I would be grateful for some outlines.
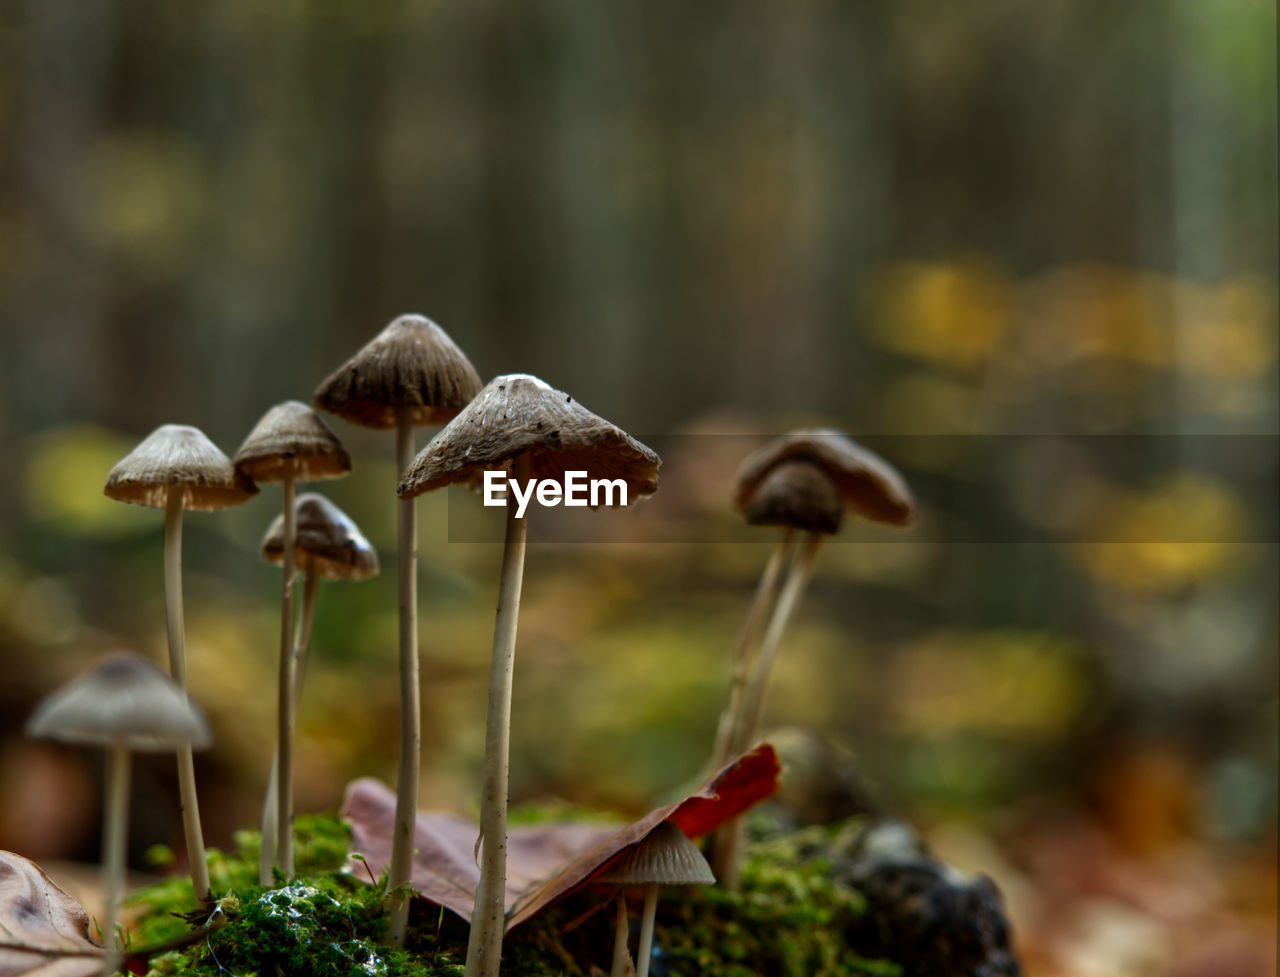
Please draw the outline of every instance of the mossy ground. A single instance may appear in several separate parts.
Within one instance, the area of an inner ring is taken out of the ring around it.
[[[222,925],[188,948],[151,958],[149,975],[209,977],[438,977],[463,974],[467,925],[451,913],[415,903],[405,950],[391,951],[377,944],[386,924],[378,885],[342,874],[348,831],[335,815],[299,817],[296,828],[296,881],[270,890],[257,884],[258,837],[247,831],[237,837],[235,853],[212,852],[210,862]],[[895,977],[899,969],[888,962],[862,959],[846,941],[849,924],[863,909],[858,892],[832,879],[830,854],[853,826],[839,826],[785,834],[767,829],[748,846],[739,894],[713,887],[665,891],[659,901],[652,977],[775,977]],[[588,889],[573,895],[511,933],[505,942],[503,973],[518,977],[587,977],[594,967],[607,972],[612,951],[614,916],[608,892]],[[130,902],[143,912],[130,940],[134,948],[180,936],[191,928],[179,915],[192,909],[190,883],[182,875],[134,893]],[[634,930],[640,912],[637,905],[631,912]]]

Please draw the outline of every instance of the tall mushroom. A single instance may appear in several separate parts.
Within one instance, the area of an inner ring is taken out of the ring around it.
[[[586,478],[620,479],[626,486],[628,500],[647,496],[656,491],[660,459],[652,450],[536,377],[520,374],[497,377],[418,454],[400,482],[399,493],[403,500],[454,483],[474,484],[485,471],[503,470],[524,481],[564,485],[566,472],[584,472]],[[518,514],[514,493],[509,492],[500,587],[493,642],[486,724],[485,768],[481,805],[482,863],[469,941],[466,977],[493,977],[498,973],[505,922],[506,829],[511,691],[527,524]]]
[[[172,680],[148,661],[130,653],[118,653],[43,701],[26,724],[28,736],[103,747],[108,752],[104,792],[104,912],[103,931],[107,949],[103,973],[108,976],[118,969],[121,957],[114,947],[117,912],[123,888],[127,836],[131,752],[200,748],[208,746],[212,739],[207,720]]]
[[[349,516],[324,496],[314,493],[302,493],[296,500],[296,522],[295,563],[304,576],[298,627],[293,649],[293,708],[296,712],[308,656],[318,583],[320,579],[358,581],[368,579],[380,571],[376,552]],[[274,859],[278,806],[279,743],[277,745],[262,814],[260,875],[266,875],[268,884]],[[283,513],[272,522],[261,543],[261,554],[269,562],[283,566],[285,555],[285,521]]]
[[[747,459],[738,473],[736,502],[750,524],[782,526],[785,534],[804,532],[802,548],[791,559],[748,681],[737,687],[731,695],[727,740],[729,756],[746,750],[754,738],[768,678],[788,622],[805,589],[825,537],[838,533],[844,508],[872,521],[897,526],[909,525],[915,515],[915,503],[901,475],[888,462],[833,429],[799,430],[782,437]],[[737,817],[719,828],[712,839],[713,865],[726,888],[737,888],[743,821]]]
[[[181,577],[183,510],[210,511],[240,504],[258,491],[250,479],[236,471],[230,460],[197,428],[181,425],[163,425],[150,434],[109,471],[103,493],[119,501],[164,509],[164,573],[166,618],[171,675],[180,688],[186,689],[182,582]],[[196,901],[206,907],[212,900],[198,807],[191,746],[180,746],[177,751],[180,793],[187,850]]]
[[[414,454],[413,427],[444,424],[454,417],[481,388],[480,378],[467,358],[439,326],[420,315],[402,315],[318,386],[313,398],[314,405],[361,426],[396,430],[396,478],[404,473]],[[393,850],[388,872],[391,917],[387,939],[396,946],[403,942],[410,902],[399,893],[410,878],[419,776],[420,720],[416,599],[416,536],[414,503],[406,498],[398,505],[399,659],[401,701],[401,737]]]
[[[342,444],[313,409],[295,399],[271,407],[255,425],[233,458],[237,470],[255,482],[281,481],[283,490],[282,513],[284,534],[280,643],[278,672],[276,772],[267,789],[276,786],[277,834],[273,863],[268,863],[269,846],[264,838],[260,868],[260,883],[270,885],[272,868],[278,867],[287,877],[293,874],[292,816],[293,644],[294,608],[294,541],[296,537],[295,483],[340,477],[351,471],[351,461]]]
[[[645,898],[636,961],[636,977],[647,977],[650,967],[658,891],[659,885],[701,885],[714,884],[716,880],[710,866],[697,848],[676,825],[669,821],[662,821],[642,841],[628,848],[592,878],[592,882],[617,885],[621,887],[644,886]],[[615,944],[611,977],[622,977],[627,961],[627,918],[624,895],[619,892]]]

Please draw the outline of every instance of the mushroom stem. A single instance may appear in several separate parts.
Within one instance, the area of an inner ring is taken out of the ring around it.
[[[733,753],[733,746],[739,738],[740,713],[749,671],[750,650],[756,642],[766,619],[767,611],[774,601],[783,568],[793,545],[795,529],[786,527],[774,548],[763,571],[751,605],[739,634],[733,657],[729,699],[719,721],[714,756],[714,768],[718,770],[728,763]]]
[[[483,842],[480,879],[471,923],[465,977],[496,977],[499,971],[505,922],[504,898],[506,886],[507,810],[511,702],[515,649],[527,533],[527,520],[518,517],[514,493],[508,492],[506,530],[493,641],[486,725],[486,740],[480,829]],[[529,462],[526,454],[514,461],[512,478],[528,479]]]
[[[636,970],[636,977],[648,977],[650,966],[658,890],[658,883],[649,883],[645,889],[645,898],[637,953]]]
[[[292,827],[293,774],[292,753],[293,709],[295,694],[293,635],[294,617],[294,580],[296,556],[296,491],[294,458],[285,458],[282,484],[284,528],[280,652],[278,683],[277,762],[277,828],[278,834],[276,863],[287,878],[294,875]]]
[[[769,623],[744,701],[738,739],[734,742],[734,752],[741,752],[749,747],[756,734],[764,694],[772,666],[780,646],[782,636],[812,573],[815,561],[825,539],[820,533],[809,533],[800,552],[793,561]]]
[[[296,712],[305,673],[314,614],[316,592],[319,576],[310,570],[305,570],[299,621],[295,637],[293,658],[294,720],[296,726]],[[277,799],[279,771],[279,745],[277,745],[273,758],[261,820],[260,884],[267,887],[273,883],[273,870],[275,863],[278,819],[277,814]]]
[[[419,777],[420,733],[420,702],[417,636],[417,569],[415,501],[411,498],[399,501],[398,575],[399,579],[399,660],[401,703],[401,737],[393,843],[388,875],[390,921],[386,937],[389,945],[400,947],[405,939],[410,899],[398,889],[410,882],[411,874]],[[409,407],[397,408],[396,447],[397,481],[413,460],[413,425]]]
[[[103,975],[109,977],[118,970],[121,957],[116,945],[116,927],[119,903],[123,893],[130,781],[130,757],[128,749],[123,743],[114,743],[107,749],[103,845],[105,886],[104,897],[103,932],[105,951]]]
[[[166,617],[171,675],[185,693],[187,687],[184,648],[184,622],[181,571],[183,500],[181,490],[170,489],[166,499],[164,546],[164,574]],[[178,777],[186,847],[195,898],[202,906],[211,903],[211,889],[198,807],[192,748],[188,743],[177,748]]]
[[[629,926],[625,897],[620,889],[617,898],[615,941],[610,977],[626,977],[626,965],[629,960],[628,944]]]

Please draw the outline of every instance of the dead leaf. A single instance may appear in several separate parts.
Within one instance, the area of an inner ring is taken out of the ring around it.
[[[83,908],[53,883],[37,864],[15,854],[0,850],[0,977],[91,977],[102,971],[101,948],[89,938],[90,919]]]
[[[505,904],[511,929],[587,882],[589,878],[628,847],[642,840],[660,821],[671,820],[689,837],[701,836],[776,791],[780,765],[773,748],[766,743],[736,759],[683,801],[665,806],[624,827],[571,823],[513,828],[509,833]],[[470,854],[479,829],[475,823],[455,814],[431,812],[418,814],[411,884],[424,899],[451,910],[469,922],[480,871]],[[360,854],[376,875],[389,865],[396,795],[389,787],[372,778],[362,778],[348,786],[341,812],[352,828],[352,852]]]

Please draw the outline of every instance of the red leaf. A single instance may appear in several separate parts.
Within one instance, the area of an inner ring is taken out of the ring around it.
[[[102,969],[102,948],[89,938],[90,919],[81,906],[53,883],[38,865],[23,857],[0,850],[0,977],[93,977]]]
[[[638,843],[661,821],[670,820],[691,837],[703,835],[776,791],[780,769],[774,748],[765,743],[731,763],[685,800],[659,808],[623,828],[576,823],[513,828],[508,835],[507,892],[508,930],[585,884],[597,871],[631,845]],[[432,811],[418,814],[411,884],[422,897],[470,920],[479,873],[473,853],[478,827],[464,817]],[[373,778],[362,778],[348,786],[341,813],[352,825],[352,852],[362,855],[375,877],[386,868],[390,859],[395,800],[392,790]],[[352,859],[351,870],[362,878],[366,872],[358,860]]]

